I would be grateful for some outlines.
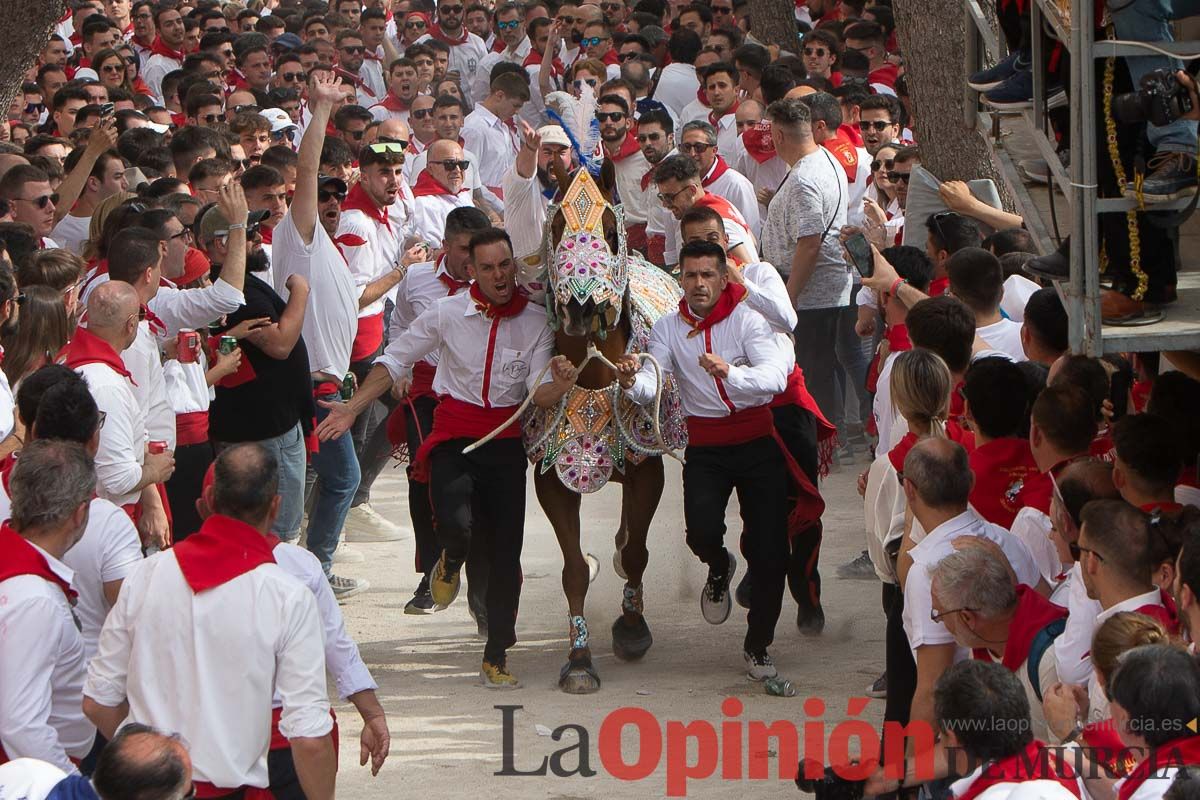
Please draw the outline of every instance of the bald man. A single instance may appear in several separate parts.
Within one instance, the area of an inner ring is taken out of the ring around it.
[[[438,140],[430,147],[425,169],[418,175],[413,187],[414,203],[413,234],[434,248],[442,247],[446,216],[455,208],[473,205],[471,193],[465,182],[465,175],[469,163],[465,158],[462,147],[456,142],[447,140]]]
[[[16,166],[31,163],[24,156],[16,154],[0,154],[0,179],[12,168]],[[8,221],[8,216],[7,214],[4,221]]]
[[[137,292],[129,283],[110,281],[96,287],[89,297],[86,311],[87,327],[77,327],[74,337],[62,351],[60,361],[83,376],[104,420],[100,432],[99,447],[95,457],[98,496],[122,507],[137,525],[145,514],[156,517],[163,512],[161,498],[154,485],[166,481],[174,471],[174,459],[170,451],[151,455],[147,451],[146,411],[137,401],[132,378],[121,357],[137,336],[142,307]],[[166,546],[162,530],[155,529],[153,544]]]

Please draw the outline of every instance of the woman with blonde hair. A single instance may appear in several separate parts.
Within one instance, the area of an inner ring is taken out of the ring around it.
[[[69,340],[72,328],[59,290],[44,284],[22,287],[23,300],[19,320],[15,331],[3,337],[4,359],[0,365],[15,393],[22,379],[46,364],[53,363],[55,356]]]
[[[122,204],[138,197],[134,192],[118,192],[100,201],[95,208],[88,228],[88,238],[84,246],[83,255],[89,270],[93,268],[99,260],[107,256],[105,245],[102,249],[101,240],[105,223],[112,212]]]
[[[73,325],[77,318],[77,310],[79,303],[79,295],[85,273],[85,263],[81,257],[67,250],[59,248],[38,250],[18,265],[16,271],[17,284],[22,287],[47,286],[58,291],[69,320]]]

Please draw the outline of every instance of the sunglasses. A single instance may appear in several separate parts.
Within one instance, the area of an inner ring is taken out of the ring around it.
[[[470,167],[470,160],[459,160],[448,159],[435,162],[429,162],[439,164],[448,172],[455,170],[460,170],[464,172]]]
[[[732,14],[733,10],[732,6],[728,7],[722,6],[717,6],[713,5],[715,6],[711,6],[711,10],[714,15],[719,14]]]
[[[639,133],[636,137],[636,139],[639,143],[656,142],[663,138],[663,134],[659,133]]]
[[[572,25],[576,20],[577,18],[570,16],[563,16],[556,18],[558,22],[568,25]]]
[[[24,113],[29,114],[36,113],[40,113],[46,109],[44,103],[30,103],[26,105]]]
[[[584,84],[594,89],[599,82],[595,79],[578,79],[573,82],[574,88],[581,90]]]
[[[352,131],[343,130],[341,134],[355,141],[361,141],[365,135],[366,130]]]
[[[627,114],[624,112],[595,112],[595,118],[601,123],[610,122],[619,122],[626,118]]]
[[[513,20],[508,22],[497,22],[497,28],[500,30],[516,30],[520,25],[520,20]]]
[[[824,57],[828,55],[829,51],[825,48],[813,47],[805,47],[802,53],[806,56]]]
[[[106,64],[101,67],[101,71],[105,73],[111,73],[120,74],[125,71],[125,66],[122,62],[121,64]]]
[[[138,61],[136,57],[131,55],[132,56],[126,56],[124,60],[127,66],[132,66],[137,65]]]
[[[581,40],[580,45],[584,48],[588,48],[598,46],[601,42],[605,41],[605,37],[589,37]]]
[[[346,197],[346,193],[322,190],[318,190],[318,199],[320,203],[326,203],[331,200],[336,199],[340,203],[344,201]]]
[[[295,129],[291,128],[288,128],[283,130],[271,132],[270,136],[273,141],[281,141],[286,140],[290,142],[294,140],[295,136]]]
[[[243,104],[235,106],[233,110],[236,115],[247,111],[259,112],[259,106],[252,104]]]
[[[389,140],[387,141],[380,141],[369,145],[369,150],[374,153],[378,154],[391,153],[398,153],[403,154],[408,144],[407,140]]]
[[[221,114],[217,113],[210,114],[207,114],[197,117],[198,120],[206,124],[212,125],[218,122],[221,118]]]
[[[410,116],[414,119],[422,119],[429,117],[433,114],[433,109],[412,109],[410,112]]]
[[[439,15],[443,15],[450,14],[455,15],[463,13],[464,7],[462,6],[442,6],[437,9]]]
[[[34,198],[13,198],[13,200],[19,200],[23,202],[28,202],[40,209],[44,209],[51,204],[57,205],[60,198],[59,194],[57,192]]]
[[[302,71],[298,72],[294,72],[280,73],[280,78],[286,82],[304,82],[307,78],[307,73]]]
[[[618,56],[619,62],[624,63],[635,60],[639,58],[641,54],[637,52],[628,52],[624,53],[620,53]]]
[[[871,162],[871,171],[876,172],[882,167],[892,171],[894,164],[894,159],[879,160],[877,159]]]
[[[877,120],[873,121],[861,120],[858,125],[861,131],[866,132],[872,130],[880,133],[896,123],[892,121],[887,121]]]
[[[361,54],[365,51],[365,47],[360,45],[358,46],[344,46],[339,49],[343,52],[353,55]]]
[[[686,143],[679,146],[680,150],[686,153],[702,153],[711,148],[715,147],[715,145],[708,143]]]
[[[603,11],[610,12],[619,12],[624,8],[623,4],[619,3],[602,3],[600,6]]]
[[[894,183],[902,181],[907,184],[910,181],[911,173],[902,173],[892,170],[887,173],[888,180]]]
[[[405,28],[409,29],[426,28],[426,23],[422,20],[416,20],[416,21],[405,22]]]
[[[244,159],[232,159],[231,162],[235,169],[243,171],[249,169],[254,165],[254,161],[249,158]]]

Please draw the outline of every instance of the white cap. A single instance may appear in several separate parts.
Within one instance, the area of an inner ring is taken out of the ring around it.
[[[271,132],[274,133],[285,130],[298,128],[286,111],[280,108],[269,108],[260,111],[259,114],[271,124]]]
[[[562,127],[556,124],[548,124],[537,129],[537,134],[541,139],[542,144],[560,145],[566,147],[570,147],[571,143],[566,133]]]
[[[81,67],[75,71],[73,79],[86,79],[88,80],[99,81],[99,76],[94,69],[86,67]]]

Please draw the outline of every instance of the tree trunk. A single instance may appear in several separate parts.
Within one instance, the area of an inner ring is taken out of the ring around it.
[[[0,49],[0,108],[7,109],[19,92],[27,70],[33,65],[65,9],[63,0],[0,0],[0,16],[8,33],[3,35],[5,43]]]
[[[916,112],[911,128],[920,147],[922,166],[942,180],[962,180],[990,178],[995,182],[1005,208],[1013,209],[1013,202],[1007,186],[992,159],[988,145],[974,123],[967,124],[964,112],[966,77],[965,55],[966,43],[966,13],[961,0],[894,0],[896,26],[902,51],[912,107]]]
[[[774,45],[783,50],[794,54],[798,52],[798,32],[795,16],[795,3],[791,0],[750,0],[750,10],[751,30],[754,36],[767,46]]]

